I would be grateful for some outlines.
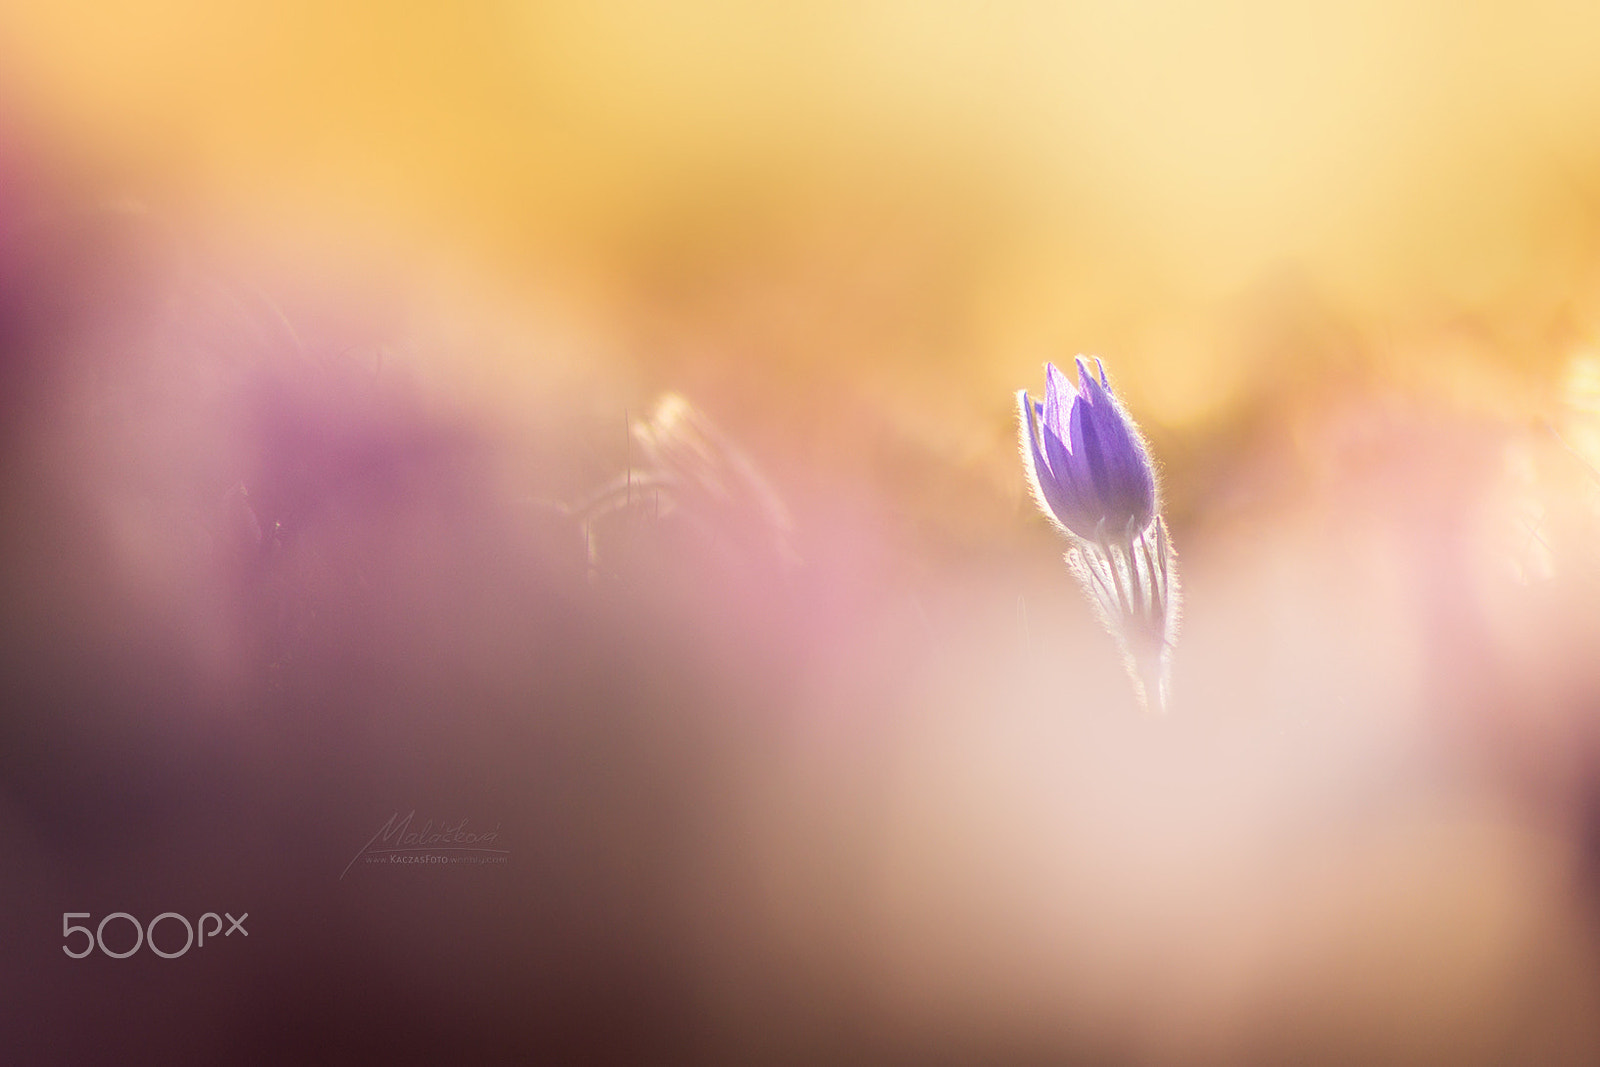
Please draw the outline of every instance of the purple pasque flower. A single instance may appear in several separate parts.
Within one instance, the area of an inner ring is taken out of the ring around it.
[[[1019,391],[1024,466],[1039,507],[1067,534],[1071,543],[1065,560],[1118,645],[1138,696],[1146,707],[1161,713],[1168,707],[1171,654],[1177,634],[1180,595],[1175,554],[1159,511],[1153,466],[1138,430],[1112,394],[1099,359],[1092,374],[1087,359],[1077,357],[1077,388],[1052,364],[1047,364],[1046,395],[1042,403]]]
[[[1090,371],[1086,358],[1076,358],[1079,382],[1076,389],[1053,363],[1047,364],[1047,382],[1044,402],[1034,401],[1024,389],[1018,393],[1024,439],[1023,457],[1038,503],[1067,531],[1083,539],[1097,542],[1134,537],[1146,529],[1157,514],[1155,475],[1147,450],[1134,424],[1112,394],[1099,358],[1094,360],[1098,376]]]

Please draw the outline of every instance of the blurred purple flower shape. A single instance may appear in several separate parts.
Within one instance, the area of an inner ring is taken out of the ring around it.
[[[1094,360],[1098,376],[1090,371],[1086,358],[1076,358],[1079,381],[1077,389],[1053,363],[1047,364],[1046,396],[1042,403],[1031,398],[1025,389],[1018,393],[1025,444],[1022,457],[1041,508],[1068,532],[1097,543],[1134,536],[1146,529],[1157,514],[1155,479],[1149,455],[1137,430],[1111,392],[1099,359]]]

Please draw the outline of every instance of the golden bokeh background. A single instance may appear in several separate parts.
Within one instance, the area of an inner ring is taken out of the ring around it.
[[[884,365],[913,390],[1004,396],[1043,359],[1091,349],[1111,357],[1129,395],[1158,427],[1211,419],[1250,394],[1260,359],[1297,359],[1303,352],[1251,353],[1229,339],[1242,302],[1276,302],[1288,285],[1365,330],[1408,332],[1469,315],[1492,336],[1490,360],[1534,371],[1564,357],[1545,348],[1555,321],[1585,331],[1594,305],[1600,78],[1589,47],[1600,33],[1600,14],[1585,4],[1136,4],[696,4],[35,2],[16,0],[0,16],[6,90],[20,115],[147,201],[271,232],[310,226],[326,240],[373,234],[455,256],[628,331],[667,359],[690,338],[799,366]]]
[[[226,734],[263,767],[263,824],[301,826],[300,787],[363,826],[369,797],[337,793],[346,771],[452,784],[492,769],[507,822],[549,827],[553,876],[607,952],[625,1000],[637,944],[666,959],[656,989],[681,990],[738,1053],[820,1033],[796,1058],[887,1042],[916,1063],[947,1034],[1036,1063],[1062,1048],[1116,1062],[1360,1062],[1593,1062],[1600,977],[1595,961],[1600,486],[1600,5],[1550,2],[638,3],[7,0],[0,8],[0,146],[67,201],[133,200],[344,352],[361,373],[250,364],[257,303],[208,348],[126,355],[114,331],[82,365],[51,348],[7,463],[43,518],[19,520],[17,627],[76,655],[80,631],[118,651],[147,616],[171,620],[172,661],[237,700],[164,729]],[[1077,352],[1099,353],[1157,457],[1187,596],[1170,720],[1139,720],[1110,646],[1061,565],[1061,541],[1032,510],[1017,461],[1013,398]],[[661,393],[683,394],[740,444],[793,506],[808,567],[799,593],[708,567],[669,592],[541,584],[540,535],[579,556],[571,503],[607,479],[625,478],[620,538],[647,542],[628,433]],[[461,398],[441,424],[500,430],[494,456],[365,493],[364,440],[388,445]],[[300,651],[252,674],[252,627],[276,634],[280,589],[329,607]],[[402,979],[429,996],[521,996],[500,974],[411,962]],[[543,920],[508,890],[502,911],[523,935],[480,956],[539,960]],[[94,275],[66,242],[59,318],[90,319]],[[237,525],[243,563],[186,544],[192,511]],[[17,805],[32,816],[89,787],[63,775]],[[294,882],[280,897],[331,914],[345,899]],[[102,614],[100,574],[132,587],[122,614]],[[567,673],[540,689],[530,632]],[[216,403],[228,377],[268,428]],[[55,736],[55,706],[39,698],[33,746]],[[123,406],[75,399],[155,381]],[[532,753],[555,784],[547,798],[519,770]],[[459,758],[448,773],[427,759],[437,738]],[[538,596],[500,595],[523,574]]]

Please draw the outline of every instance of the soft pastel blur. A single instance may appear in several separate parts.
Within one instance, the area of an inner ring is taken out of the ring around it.
[[[443,1063],[481,1037],[508,1059],[550,1046],[587,1062],[1595,1063],[1600,1048],[1600,88],[1600,7],[1577,4],[1338,3],[388,3],[12,0],[0,7],[0,343],[6,680],[20,698],[0,740],[0,825],[18,872],[0,893],[41,963],[0,970],[0,990],[54,1025],[89,1003],[146,1038],[162,1015],[232,992],[258,1008],[217,1015],[191,1038],[196,1060],[417,1052],[375,1021],[446,1004],[419,1047]],[[1012,397],[1079,352],[1098,354],[1155,455],[1186,594],[1169,717],[1145,718],[1024,487]],[[118,972],[62,969],[53,923],[69,907],[160,909],[185,863],[193,882],[262,901],[265,947],[244,972],[213,968],[203,995],[170,966],[132,999]],[[688,550],[632,493],[631,427],[687,401],[734,443],[786,507],[714,510],[715,551]],[[505,823],[519,866],[506,879],[348,887],[331,878],[396,804]],[[562,510],[620,474],[625,506],[588,546]],[[219,852],[237,825],[268,852]]]

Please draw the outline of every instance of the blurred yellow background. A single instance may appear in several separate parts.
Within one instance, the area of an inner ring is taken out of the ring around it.
[[[647,369],[647,388],[692,388],[733,372],[804,391],[849,388],[909,435],[956,458],[993,453],[1013,389],[1037,382],[1041,361],[1098,351],[1153,435],[1218,425],[1305,365],[1350,358],[1435,376],[1476,403],[1508,392],[1508,372],[1551,384],[1594,327],[1600,191],[1600,8],[1578,4],[1155,2],[1082,4],[384,3],[14,0],[0,11],[0,80],[20,120],[119,190],[206,223],[268,236],[313,232],[323,243],[467,265],[568,318]],[[479,355],[490,379],[537,355]]]
[[[1421,290],[1479,302],[1504,296],[1542,264],[1574,256],[1591,228],[1600,74],[1591,60],[1600,14],[1584,4],[1333,4],[1290,12],[1273,3],[1011,4],[625,4],[72,2],[15,0],[4,8],[7,80],[30,109],[149,180],[229,204],[309,193],[464,236],[515,256],[573,247],[603,258],[688,210],[731,215],[758,202],[830,212],[921,208],[919,224],[953,232],[981,221],[980,288],[1055,291],[1093,286],[1098,297],[1133,312],[1232,290],[1286,256],[1310,263],[1329,284],[1376,301]]]

